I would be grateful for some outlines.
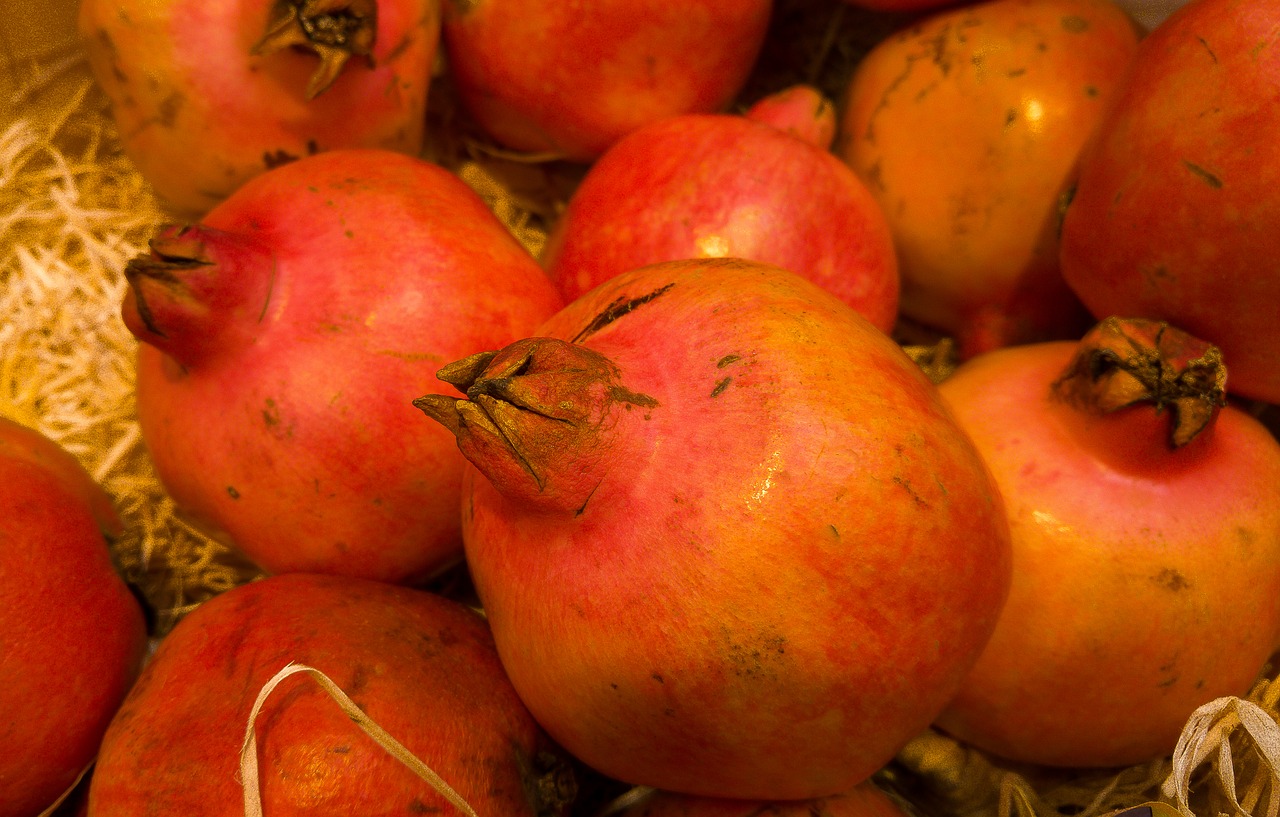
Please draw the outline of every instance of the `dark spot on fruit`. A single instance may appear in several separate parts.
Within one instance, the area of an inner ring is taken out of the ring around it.
[[[342,746],[337,746],[330,749],[330,752],[334,754],[346,754],[350,753],[351,749],[350,745],[340,745]]]
[[[157,119],[160,124],[166,127],[173,127],[176,121],[179,112],[185,102],[185,97],[182,93],[174,91],[161,100],[157,107]]]
[[[439,807],[426,804],[416,798],[408,805],[408,810],[410,814],[427,814],[442,813]]]
[[[917,505],[921,507],[928,507],[928,502],[916,492],[909,480],[899,476],[893,476],[893,482],[903,488]]]
[[[1212,62],[1216,64],[1218,61],[1216,55],[1205,39],[1201,37],[1197,37],[1198,42],[1200,43],[1208,54]]]
[[[1087,97],[1092,98],[1097,98],[1099,95],[1099,91],[1097,87],[1093,85],[1085,85],[1084,88],[1084,93]]]
[[[629,299],[624,295],[614,300],[581,331],[572,339],[572,343],[577,343],[639,307],[650,302],[671,289],[675,283],[669,283],[651,292],[638,297]]]
[[[665,682],[663,676],[659,673],[651,673],[651,678],[656,681],[660,684],[664,684]]]
[[[1085,18],[1075,15],[1072,15],[1061,18],[1061,24],[1063,29],[1071,33],[1082,33],[1088,30],[1090,26],[1088,22]]]
[[[715,398],[725,391],[732,381],[732,377],[727,377],[719,381],[718,381],[711,392],[710,397]]]
[[[833,536],[837,539],[841,538],[837,527],[833,524],[828,526],[828,528]]]
[[[1164,568],[1152,579],[1160,586],[1173,592],[1178,592],[1186,589],[1191,586],[1190,582],[1178,571],[1172,568]]]
[[[670,717],[675,717],[675,709],[668,707],[663,710],[663,715]]]
[[[1017,120],[1017,113],[1016,109],[1008,109],[1006,112],[1004,122],[1004,127],[1007,129],[1013,125]]]
[[[1213,189],[1220,189],[1224,186],[1221,178],[1204,168],[1191,162],[1183,160],[1184,167],[1200,178]]]
[[[314,139],[307,140],[306,147],[307,153],[310,155],[316,155],[319,151],[319,147],[317,143]]]
[[[234,500],[238,500],[240,498],[240,494],[237,489],[233,486],[227,486],[226,489],[227,494]]]
[[[265,407],[262,412],[263,417],[265,424],[269,427],[273,427],[279,425],[280,419],[278,407],[272,398],[267,398],[265,402]]]
[[[716,364],[717,368],[723,368],[741,359],[740,355],[733,354],[722,357]]]

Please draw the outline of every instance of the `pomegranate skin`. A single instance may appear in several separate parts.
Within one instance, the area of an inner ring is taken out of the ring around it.
[[[1094,320],[1063,279],[1059,264],[1058,230],[1062,197],[1070,187],[1077,158],[1114,98],[1137,48],[1138,33],[1131,19],[1110,0],[986,0],[928,12],[877,43],[856,66],[843,91],[839,135],[835,150],[867,184],[888,218],[896,242],[902,285],[901,312],[910,321],[955,338],[962,358],[1004,345],[1079,337]]]
[[[419,590],[345,577],[293,574],[271,577],[226,591],[193,610],[165,637],[107,731],[89,788],[89,812],[97,817],[155,814],[243,815],[245,810],[240,773],[241,748],[253,704],[263,686],[289,663],[298,663],[322,671],[377,724],[441,777],[481,815],[563,815],[576,787],[565,757],[538,728],[506,680],[482,618],[459,603]],[[268,696],[255,721],[263,813],[280,816],[324,813],[333,817],[373,817],[455,811],[442,795],[366,735],[307,673],[283,680]],[[531,802],[530,789],[563,794]]]
[[[1280,151],[1271,135],[1280,129],[1280,50],[1273,46],[1275,30],[1280,23],[1280,3],[1275,0],[1196,0],[1179,8],[1142,40],[1129,76],[1090,148],[1081,158],[1075,193],[1063,217],[1060,258],[1064,279],[1096,317],[1121,314],[1164,320],[1220,347],[1231,369],[1230,389],[1241,396],[1280,404],[1280,329],[1275,306],[1280,299],[1280,276],[1272,272],[1280,247]]]
[[[700,796],[757,799],[804,799],[845,792],[877,770],[942,710],[990,633],[1010,579],[1007,532],[1000,500],[980,458],[941,404],[934,387],[890,339],[836,298],[787,270],[738,258],[659,263],[614,277],[542,324],[536,338],[493,357],[493,370],[525,372],[508,380],[478,378],[458,408],[459,442],[479,469],[469,470],[463,517],[467,559],[509,677],[539,722],[571,753],[615,779]],[[518,457],[465,428],[478,411],[501,424]],[[583,360],[617,374],[580,390],[557,387],[586,371]],[[580,426],[555,419],[562,409],[595,419]],[[571,359],[538,362],[544,349]]]
[[[444,430],[424,429],[411,397],[438,385],[431,374],[443,362],[523,336],[562,305],[542,270],[469,188],[437,165],[389,151],[330,151],[275,169],[248,182],[195,227],[161,236],[157,275],[135,274],[122,313],[141,342],[137,360],[137,417],[159,477],[174,500],[206,530],[227,541],[268,572],[321,572],[412,584],[461,559],[459,503],[463,459]],[[164,257],[193,252],[197,243],[219,263],[179,266],[189,290],[171,291]]]
[[[1235,406],[1224,406],[1211,425],[1177,451],[1169,446],[1169,414],[1141,404],[1099,417],[1053,399],[1049,391],[1075,353],[1075,342],[1055,342],[1000,350],[971,359],[942,384],[941,391],[990,464],[1006,502],[1013,538],[1013,586],[999,626],[979,661],[937,725],[962,740],[1005,758],[1047,766],[1130,766],[1171,752],[1186,720],[1197,706],[1220,696],[1246,694],[1276,646],[1280,622],[1280,514],[1274,488],[1280,478],[1280,447],[1261,424]]]
[[[646,124],[672,115],[722,110],[742,89],[763,44],[772,8],[772,0],[697,0],[676,5],[655,0],[594,0],[590,3],[565,3],[558,0],[444,0],[442,36],[452,82],[463,105],[486,133],[507,147],[585,162],[596,160],[615,140]]]
[[[761,817],[766,814],[772,817],[907,817],[906,812],[871,782],[867,781],[842,794],[817,799],[767,802],[694,797],[668,792],[656,791],[643,800],[621,812],[621,817]]]
[[[123,530],[109,497],[72,455],[39,432],[0,417],[0,620],[5,624],[0,643],[0,779],[0,816],[31,817],[52,805],[93,761],[106,728],[139,672],[148,641],[142,608],[114,567],[105,536],[118,536]]]
[[[870,191],[846,165],[822,147],[753,118],[724,114],[690,114],[653,123],[626,136],[596,161],[575,191],[550,236],[540,259],[567,303],[612,276],[651,263],[698,257],[742,257],[788,268],[836,295],[884,332],[891,331],[898,313],[898,266],[888,221]],[[752,115],[784,122],[797,113],[764,109]]]
[[[297,45],[257,51],[282,5],[244,0],[86,0],[79,6],[79,27],[94,79],[108,97],[124,150],[160,197],[178,213],[197,218],[250,178],[284,162],[330,149],[375,148],[418,154],[423,148],[429,80],[440,41],[440,12],[437,0],[344,0],[320,5],[341,21],[348,5],[371,10],[373,41],[369,55],[352,54],[326,89],[309,99],[312,80],[323,60],[312,50]]]

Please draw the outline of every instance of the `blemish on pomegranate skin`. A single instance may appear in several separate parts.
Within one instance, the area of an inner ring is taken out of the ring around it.
[[[710,394],[711,399],[717,397],[726,390],[732,381],[732,377],[727,377],[717,382]]]
[[[1191,162],[1184,160],[1183,164],[1185,168],[1201,179],[1210,187],[1214,189],[1222,189],[1224,184],[1221,178],[1204,168]]]
[[[1178,570],[1171,568],[1164,568],[1152,579],[1160,586],[1172,592],[1179,592],[1188,588],[1192,585]]]
[[[1088,30],[1090,26],[1088,22],[1085,18],[1074,15],[1061,17],[1061,24],[1063,29],[1071,33],[1082,33]]]
[[[664,677],[659,673],[651,673],[651,678],[656,681],[660,684],[665,684]]]
[[[718,360],[716,364],[717,368],[723,368],[741,359],[741,356],[736,354],[729,354]]]
[[[227,486],[226,491],[229,497],[234,500],[238,500],[241,496],[237,489],[233,486]]]
[[[572,339],[571,343],[577,343],[639,307],[650,302],[671,289],[675,283],[669,283],[645,295],[629,299],[624,295],[614,300],[581,331]]]

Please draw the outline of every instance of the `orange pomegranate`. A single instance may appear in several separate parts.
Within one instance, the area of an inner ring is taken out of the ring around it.
[[[858,66],[846,90],[836,152],[853,167],[880,201],[894,232],[902,276],[901,311],[906,318],[956,336],[965,355],[1014,342],[1078,336],[1092,321],[1062,280],[1057,261],[1057,229],[1061,195],[1068,186],[1078,153],[1098,122],[1136,50],[1138,37],[1132,20],[1109,0],[991,0],[927,16],[875,46]]]
[[[1017,761],[1056,766],[1120,766],[1144,762],[1171,752],[1191,712],[1217,697],[1246,694],[1275,648],[1280,612],[1280,444],[1247,412],[1222,400],[1226,374],[1220,351],[1160,321],[1107,319],[1081,341],[1029,344],[974,357],[939,388],[989,463],[1005,500],[1013,537],[1013,584],[995,634],[938,724],[965,742]]]

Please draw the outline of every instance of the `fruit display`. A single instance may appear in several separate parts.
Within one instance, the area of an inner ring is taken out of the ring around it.
[[[1272,115],[1280,0],[701,0],[688,4],[487,0],[20,0],[0,38],[0,281],[0,694],[0,817],[110,817],[143,814],[274,814],[590,817],[806,815],[813,817],[1259,817],[1280,811],[1280,347],[1267,251],[1280,226],[1269,183],[1280,159],[1264,137]]]

